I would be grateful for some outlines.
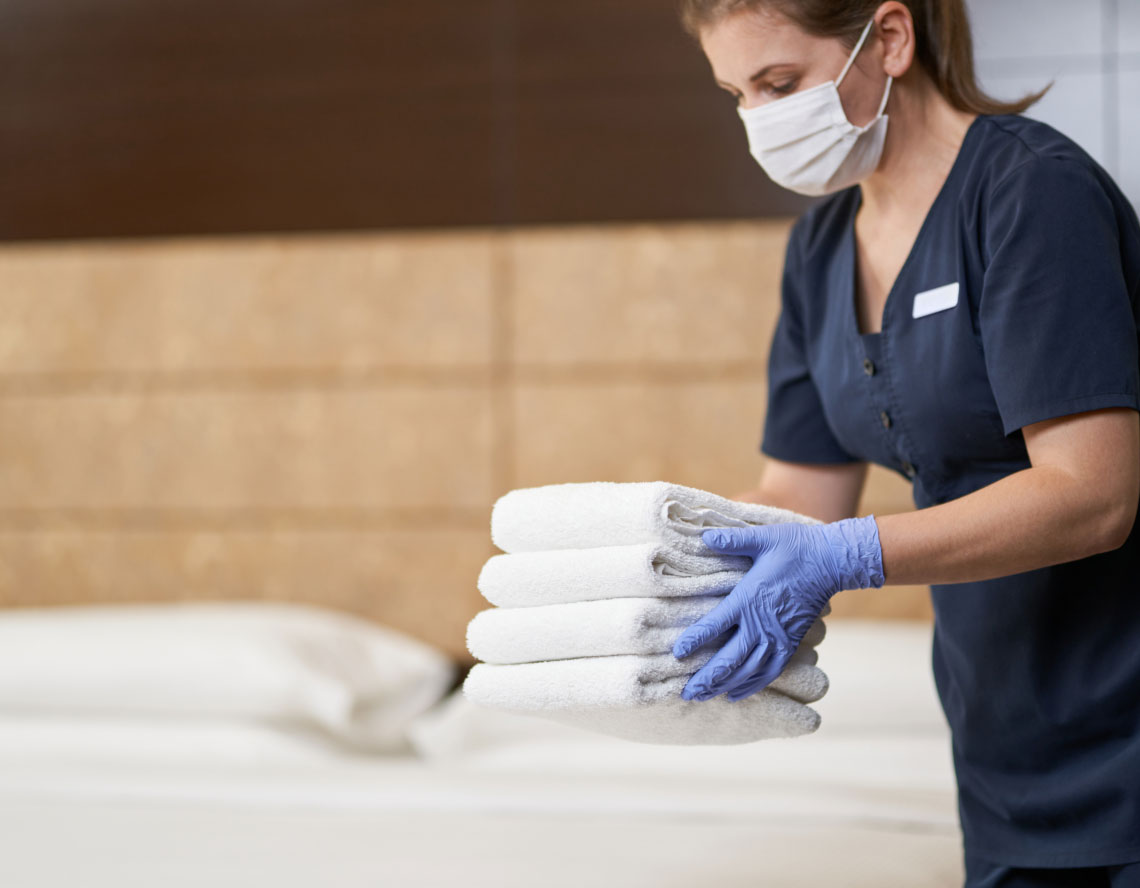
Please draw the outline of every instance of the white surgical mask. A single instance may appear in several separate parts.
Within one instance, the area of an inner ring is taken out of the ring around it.
[[[872,28],[873,19],[867,25],[837,80],[828,82],[749,109],[739,108],[738,112],[745,125],[751,154],[773,181],[790,190],[814,196],[835,192],[854,184],[870,175],[879,166],[889,120],[883,113],[889,97],[892,78],[888,75],[885,91],[875,118],[862,128],[851,124],[844,111],[838,89]]]

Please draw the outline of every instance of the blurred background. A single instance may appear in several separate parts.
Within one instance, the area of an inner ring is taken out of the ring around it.
[[[671,3],[654,0],[578,0],[572,3],[333,0],[53,0],[0,2],[0,436],[0,605],[220,599],[312,602],[372,617],[468,661],[463,629],[484,603],[474,579],[490,554],[489,517],[493,500],[512,488],[567,481],[663,479],[733,496],[759,479],[767,349],[778,308],[778,283],[787,229],[806,202],[770,184],[751,158],[731,98],[714,86],[703,54],[681,31]],[[1140,201],[1140,4],[1131,0],[975,0],[971,7],[983,85],[1005,99],[1056,83],[1030,114],[1074,137]],[[929,620],[926,591],[894,587],[837,597],[835,615]],[[874,468],[860,513],[911,509],[907,480]]]

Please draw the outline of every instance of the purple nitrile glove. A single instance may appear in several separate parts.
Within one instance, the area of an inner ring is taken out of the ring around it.
[[[779,675],[830,598],[840,590],[882,587],[884,580],[881,546],[874,515],[818,525],[789,523],[759,526],[720,528],[703,531],[702,541],[716,553],[752,556],[753,565],[730,593],[706,615],[685,629],[673,646],[674,657],[683,658],[735,626],[739,627],[723,646],[689,681],[681,693],[683,699],[706,700],[723,692],[733,702],[760,691]]]

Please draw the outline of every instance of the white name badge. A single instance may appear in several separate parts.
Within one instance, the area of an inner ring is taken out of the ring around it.
[[[959,282],[950,284],[916,294],[913,302],[912,317],[917,319],[931,314],[949,309],[957,305],[959,294]]]

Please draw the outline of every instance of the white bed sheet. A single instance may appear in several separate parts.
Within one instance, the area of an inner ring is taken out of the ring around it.
[[[136,885],[552,885],[802,885],[949,886],[958,884],[959,837],[950,794],[937,786],[873,785],[874,769],[884,770],[901,755],[924,771],[923,758],[936,752],[928,742],[879,747],[866,740],[859,746],[817,744],[817,752],[854,755],[870,767],[857,781],[809,780],[792,768],[768,776],[732,772],[663,775],[614,773],[614,765],[591,774],[587,756],[577,755],[566,772],[529,767],[521,747],[517,770],[502,763],[472,768],[428,763],[408,757],[375,762],[259,766],[152,765],[27,769],[0,775],[0,884],[17,886]]]
[[[833,641],[833,724],[821,700],[824,725],[814,736],[729,747],[675,747],[635,744],[540,720],[471,710],[460,695],[423,720],[418,756],[361,757],[348,754],[310,732],[250,724],[153,722],[108,717],[99,721],[9,715],[0,720],[0,885],[39,888],[87,886],[413,886],[702,886],[893,886],[950,888],[961,884],[960,845],[948,737],[931,713],[881,700],[886,709],[865,720],[867,683],[883,682],[875,656],[859,654],[862,671],[839,668],[846,657],[882,637],[872,626]],[[922,652],[922,636],[911,631],[905,643]]]

